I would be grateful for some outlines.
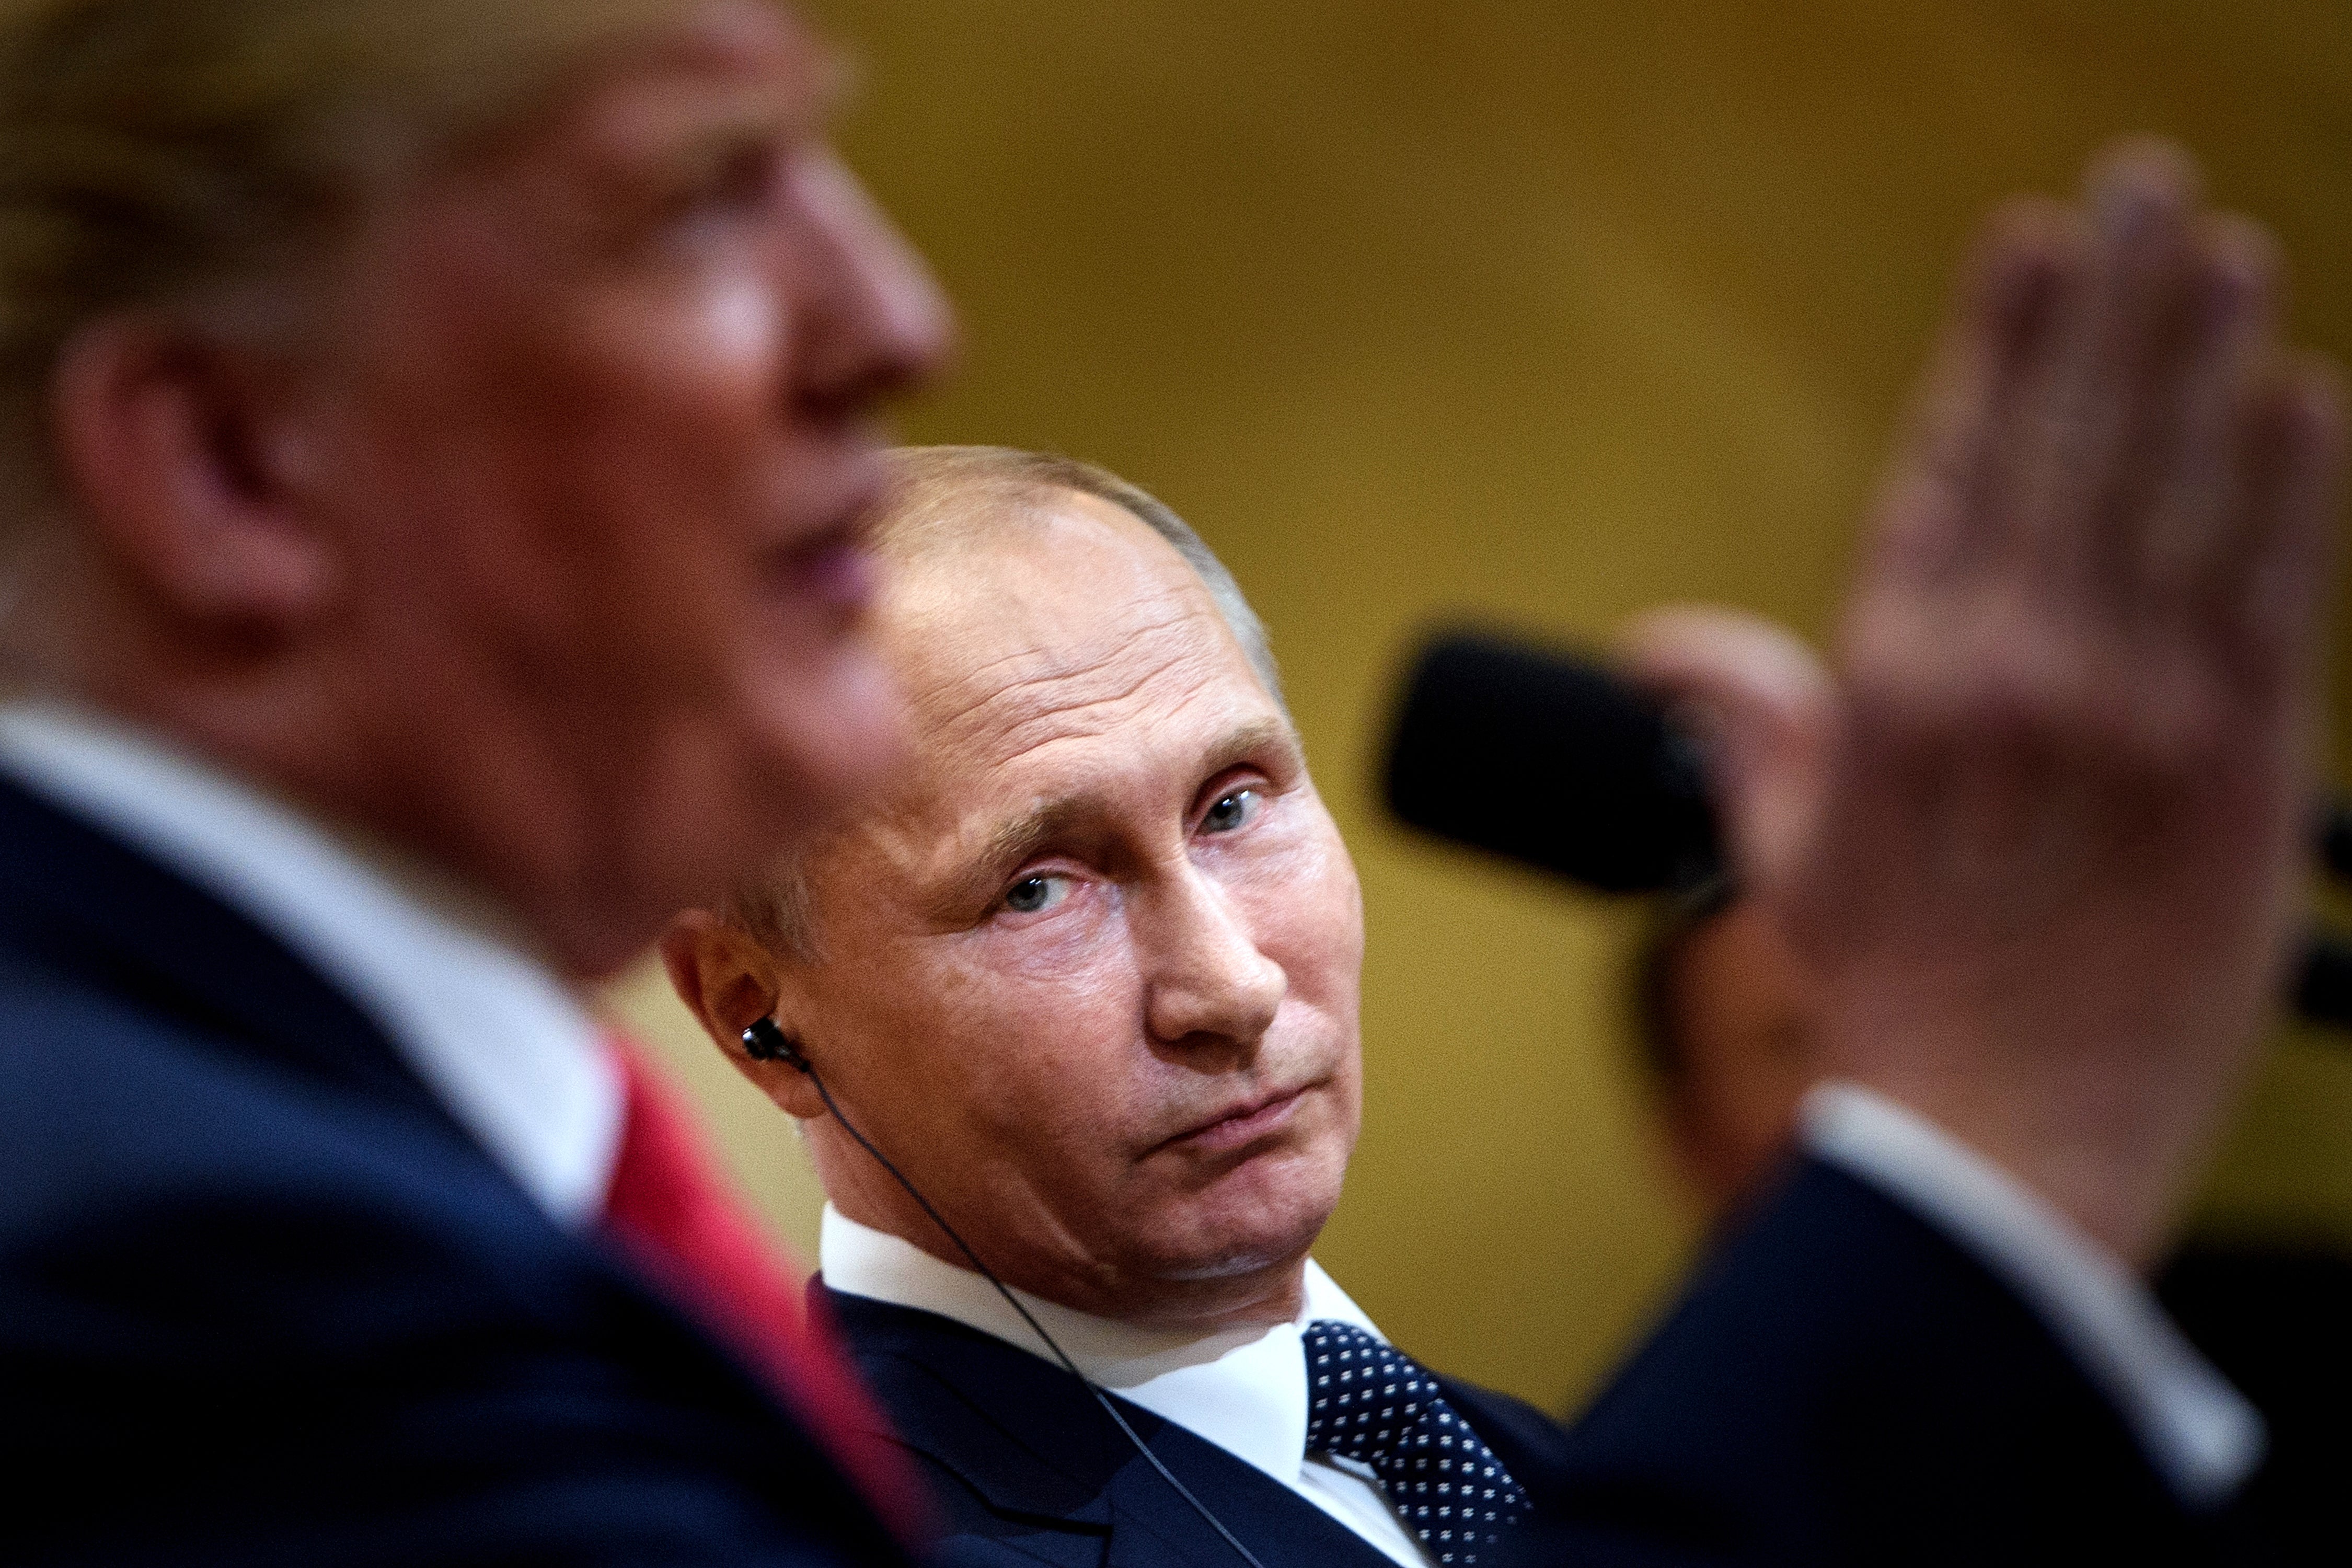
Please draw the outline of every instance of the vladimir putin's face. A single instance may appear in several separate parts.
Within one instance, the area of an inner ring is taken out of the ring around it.
[[[1049,1300],[1135,1321],[1181,1321],[1222,1314],[1286,1315],[1299,1265],[1336,1203],[1360,1121],[1358,994],[1363,935],[1358,879],[1283,710],[1260,682],[1199,579],[1171,547],[1119,508],[1070,494],[1059,503],[898,570],[883,602],[883,646],[913,704],[917,768],[907,791],[817,852],[808,868],[817,958],[784,965],[778,1012],[851,1111],[1002,1275]],[[821,1121],[809,1129],[827,1188],[846,1212],[961,1262],[862,1152]]]

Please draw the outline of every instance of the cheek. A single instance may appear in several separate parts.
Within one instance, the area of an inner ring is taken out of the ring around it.
[[[924,1101],[923,1120],[934,1138],[977,1144],[987,1158],[1010,1154],[1016,1164],[1100,1142],[1069,1135],[1072,1129],[1119,1124],[1141,1097],[1132,1071],[1139,1014],[1132,967],[1074,937],[1050,961],[1032,952],[1024,963],[1007,955],[1002,931],[982,931],[938,939],[941,946],[903,963],[858,966],[866,975],[884,970],[895,976],[889,989],[908,1001],[877,1017],[871,984],[851,984],[837,1002],[846,1016],[876,1018],[875,1040],[891,1060],[898,1091]]]
[[[1360,887],[1351,860],[1333,825],[1318,811],[1320,819],[1275,847],[1241,876],[1239,891],[1249,905],[1262,950],[1286,971],[1291,995],[1328,1014],[1352,1028],[1357,1016],[1364,940]]]
[[[1140,1018],[1139,972],[1133,951],[1125,898],[1117,885],[1087,879],[1074,889],[1065,903],[1048,914],[1031,918],[994,918],[950,939],[961,966],[981,981],[1003,981],[1008,1004],[1038,1010],[1063,1000],[1092,1013],[1128,1004]]]
[[[671,662],[749,584],[751,544],[784,455],[777,420],[785,329],[779,308],[747,279],[676,291],[618,286],[551,299],[488,286],[478,310],[408,310],[394,326],[414,321],[418,347],[366,386],[346,489],[394,524],[429,535],[407,541],[405,558],[432,563],[442,595],[473,600],[464,624],[507,626],[527,654],[534,642],[553,658],[558,633],[590,649],[632,640],[646,658]]]
[[[791,461],[781,418],[787,410],[788,320],[775,290],[746,272],[700,280],[668,299],[624,295],[604,311],[609,330],[593,334],[571,367],[583,416],[568,431],[570,486],[577,513],[607,519],[614,532],[636,543],[649,571],[661,572],[666,562],[686,564],[696,542],[749,544],[751,525],[762,521],[772,491]]]
[[[704,369],[734,385],[760,380],[782,358],[788,316],[776,289],[747,271],[731,271],[708,284],[697,300],[677,342],[691,350]]]

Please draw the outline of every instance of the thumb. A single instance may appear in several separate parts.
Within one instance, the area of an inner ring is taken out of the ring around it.
[[[1825,758],[1836,715],[1835,687],[1820,658],[1797,635],[1762,617],[1727,608],[1682,605],[1648,612],[1629,623],[1620,635],[1614,658],[1621,675],[1668,706],[1703,745],[1732,871],[1744,886],[1762,892],[1780,887],[1815,827]]]

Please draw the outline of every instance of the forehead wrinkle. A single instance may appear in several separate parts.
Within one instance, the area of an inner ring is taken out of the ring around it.
[[[1039,650],[1025,650],[958,674],[918,700],[939,715],[932,721],[941,740],[995,739],[987,762],[995,766],[1055,739],[1091,737],[1132,721],[1121,710],[1135,707],[1153,685],[1193,670],[1213,671],[1216,660],[1214,647],[1188,646],[1181,633],[1197,618],[1181,614],[1129,628],[1118,645],[1099,658],[1009,679],[943,712],[981,673],[1034,658]],[[1187,691],[1153,717],[1172,718],[1189,705],[1194,694]],[[1139,645],[1172,641],[1176,646],[1139,651]],[[1138,657],[1143,663],[1130,671],[1116,668]]]
[[[1180,628],[1198,616],[1194,612],[1179,607],[1163,616],[1118,627],[1102,640],[1111,645],[1106,652],[1083,663],[1068,663],[1044,675],[1009,681],[1004,690],[1099,669],[1139,639]],[[1013,650],[978,663],[958,677],[967,683],[1002,667],[1050,657],[1047,649],[1033,647]],[[1165,603],[1165,595],[1137,595],[1133,608],[1148,603]]]
[[[1171,699],[1159,702],[1150,689],[1180,672],[1187,661],[1179,657],[1160,661],[1119,692],[1036,702],[1009,721],[989,723],[977,714],[969,716],[971,724],[994,742],[985,764],[1003,766],[1064,743],[1097,740],[1123,731],[1131,733],[1139,748],[1151,742],[1164,728],[1176,724],[1197,701],[1213,694],[1189,685]]]
[[[886,638],[917,719],[919,792],[900,846],[918,881],[933,885],[943,912],[1049,829],[1058,833],[1112,816],[1135,778],[1128,746],[1100,756],[1084,748],[1106,736],[1135,738],[1135,752],[1181,740],[1190,715],[1204,701],[1215,708],[1252,707],[1216,726],[1215,742],[1260,718],[1285,730],[1276,715],[1256,712],[1265,689],[1197,575],[1154,536],[1139,542],[1106,529],[1120,547],[1118,587],[1072,594],[1057,569],[1068,557],[1056,550],[1034,560],[1037,540],[1026,531],[904,562],[885,609]],[[1068,763],[1031,763],[1067,744],[1082,748]],[[1084,543],[1089,554],[1100,545],[1091,526]]]
[[[1056,704],[1007,726],[989,756],[963,764],[940,758],[926,764],[928,806],[916,814],[934,824],[928,837],[911,823],[904,845],[909,869],[919,879],[940,884],[944,902],[953,904],[974,890],[965,884],[998,877],[1052,841],[1082,827],[1115,820],[1137,780],[1134,763],[1149,743],[1107,756],[1082,752],[1076,768],[1049,769],[1050,785],[1008,811],[1002,800],[957,812],[950,805],[958,793],[943,776],[972,765],[985,774],[1138,725],[1129,714],[1102,715],[1102,710],[1146,700],[1153,680],[1182,662],[1174,657],[1160,661],[1117,694]],[[1293,732],[1279,714],[1258,714],[1229,722],[1208,738],[1202,761],[1218,769],[1276,737],[1287,741]],[[1191,689],[1150,712],[1147,730],[1174,729],[1194,703],[1216,694],[1213,689]],[[929,815],[949,805],[945,817]]]

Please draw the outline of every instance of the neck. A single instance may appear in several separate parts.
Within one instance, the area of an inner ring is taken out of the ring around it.
[[[1205,1337],[1232,1328],[1268,1326],[1296,1321],[1304,1307],[1306,1255],[1300,1255],[1241,1273],[1207,1279],[1141,1281],[1121,1292],[1106,1316],[1137,1326]]]
[[[480,722],[478,714],[454,712],[437,729],[420,726],[332,658],[230,645],[200,645],[122,616],[108,621],[93,614],[58,632],[21,626],[9,662],[16,691],[59,697],[157,735],[283,801],[320,825],[444,891],[462,889],[462,901],[572,980],[597,980],[635,955],[659,922],[643,910],[619,911],[562,871],[582,863],[579,828],[543,782],[561,772],[548,758],[529,756],[518,727]],[[467,743],[482,733],[496,733],[499,744]]]

